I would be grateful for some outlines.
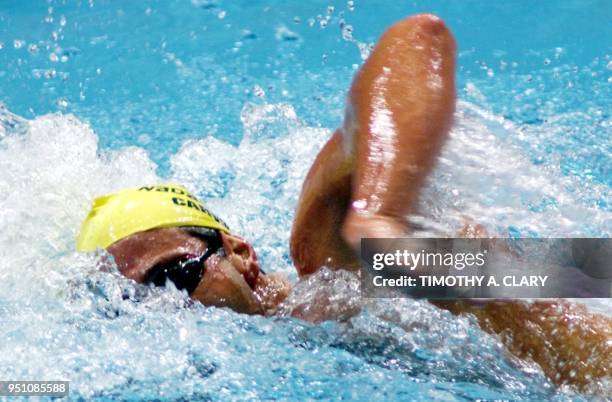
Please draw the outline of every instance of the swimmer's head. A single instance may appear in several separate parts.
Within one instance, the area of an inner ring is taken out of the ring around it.
[[[130,189],[97,198],[83,224],[77,239],[77,250],[82,251],[92,251],[99,248],[108,250],[122,274],[140,283],[149,283],[163,286],[167,281],[172,281],[177,288],[186,290],[191,296],[206,305],[229,307],[239,312],[255,314],[264,313],[285,297],[288,291],[288,284],[277,277],[260,274],[259,264],[253,247],[246,241],[232,233],[224,222],[205,207],[203,203],[181,186],[175,185],[159,185]],[[270,292],[271,284],[275,292]]]

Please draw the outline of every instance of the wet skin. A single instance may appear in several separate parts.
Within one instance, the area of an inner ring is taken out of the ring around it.
[[[300,276],[311,273],[323,265],[341,268],[358,267],[354,252],[358,250],[360,239],[366,237],[403,237],[409,230],[405,217],[414,210],[418,194],[425,178],[431,169],[451,126],[455,104],[455,42],[450,32],[440,18],[430,15],[418,15],[396,23],[385,32],[367,60],[355,77],[349,92],[343,126],[338,129],[317,157],[305,180],[297,210],[291,237],[291,252]]]
[[[405,237],[410,231],[405,217],[414,211],[419,192],[448,134],[455,106],[455,41],[442,20],[432,15],[417,15],[396,23],[385,32],[367,60],[355,77],[349,92],[343,125],[335,132],[316,158],[305,180],[296,212],[290,240],[291,255],[300,276],[309,275],[323,266],[339,269],[358,269],[359,241],[366,237]],[[557,301],[545,301],[529,305],[519,302],[498,302],[482,307],[459,302],[437,303],[455,314],[473,313],[485,331],[503,334],[509,349],[518,356],[535,360],[556,384],[571,383],[582,386],[595,379],[609,375],[612,321]],[[223,234],[224,256],[216,255],[206,261],[206,272],[192,296],[206,305],[226,306],[243,313],[272,314],[275,308],[288,294],[291,285],[281,277],[261,274],[253,248],[240,237]],[[137,233],[108,247],[122,273],[140,283],[155,265],[182,255],[200,255],[208,247],[205,241],[178,227]],[[601,351],[603,358],[592,358],[588,351]],[[581,329],[577,331],[572,317],[578,316]],[[548,324],[533,325],[549,318]],[[326,319],[318,316],[312,320]]]
[[[238,312],[252,314],[271,314],[279,303],[287,296],[290,286],[284,278],[278,275],[265,275],[261,274],[255,252],[252,246],[240,237],[220,232],[222,243],[222,251],[213,255],[205,261],[205,271],[196,289],[191,293],[191,297],[209,306],[229,307]],[[184,256],[201,256],[208,247],[206,240],[181,228],[164,228],[138,233],[116,242],[107,249],[113,256],[116,264],[123,275],[142,284],[148,272],[157,266]]]
[[[418,194],[448,134],[455,106],[455,42],[442,20],[432,15],[418,15],[398,22],[386,31],[354,79],[349,93],[343,126],[337,130],[318,155],[305,180],[297,209],[291,236],[291,253],[299,274],[303,276],[313,273],[323,265],[339,269],[358,269],[359,239],[369,237],[395,238],[409,236],[410,230],[405,218],[415,210]],[[461,302],[434,303],[456,314],[474,314],[485,331],[503,335],[502,340],[514,354],[522,358],[533,359],[556,384],[568,383],[583,387],[596,380],[609,376],[612,365],[612,320],[608,317],[589,313],[583,308],[559,300],[530,303],[509,301],[478,305]],[[477,225],[471,233],[465,232],[466,237],[482,236],[483,229]],[[315,315],[316,320],[324,319]]]

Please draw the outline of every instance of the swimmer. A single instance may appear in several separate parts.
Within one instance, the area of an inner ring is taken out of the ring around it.
[[[442,20],[434,15],[417,15],[394,24],[382,36],[368,59],[357,73],[349,90],[344,120],[317,156],[304,182],[292,229],[290,243],[291,255],[300,277],[310,275],[323,266],[335,269],[357,270],[360,239],[370,237],[406,237],[412,231],[405,217],[415,210],[419,192],[438,155],[451,127],[455,105],[455,41]],[[263,272],[251,245],[232,230],[183,187],[171,184],[131,189],[98,198],[82,226],[76,247],[83,252],[103,248],[112,255],[121,273],[137,282],[164,285],[169,280],[205,305],[228,307],[240,313],[272,315],[290,292],[291,285],[282,276]],[[557,384],[571,383],[581,386],[609,375],[612,322],[607,317],[593,315],[562,302],[542,303],[497,302],[479,308],[460,302],[437,303],[457,314],[474,313],[484,330],[494,333],[502,333],[510,351],[523,358],[530,358],[542,366],[546,374]],[[331,318],[315,314],[308,316],[296,312],[297,316],[313,322]],[[594,352],[600,353],[599,360],[593,357]]]

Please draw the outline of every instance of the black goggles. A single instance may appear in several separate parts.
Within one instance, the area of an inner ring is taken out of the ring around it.
[[[147,273],[144,280],[144,284],[152,284],[156,286],[165,286],[170,280],[178,290],[186,290],[189,294],[193,293],[199,284],[205,272],[205,261],[222,248],[222,240],[220,235],[217,231],[208,229],[204,230],[197,228],[185,228],[188,232],[201,238],[207,242],[207,248],[203,254],[199,256],[187,255],[181,256],[171,261],[162,264],[158,264]]]

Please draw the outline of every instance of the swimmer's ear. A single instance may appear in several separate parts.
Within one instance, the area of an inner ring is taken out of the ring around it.
[[[233,264],[242,264],[251,271],[255,270],[259,273],[259,265],[255,251],[251,244],[238,236],[220,231],[223,247],[226,255]],[[254,281],[257,278],[253,278]]]

